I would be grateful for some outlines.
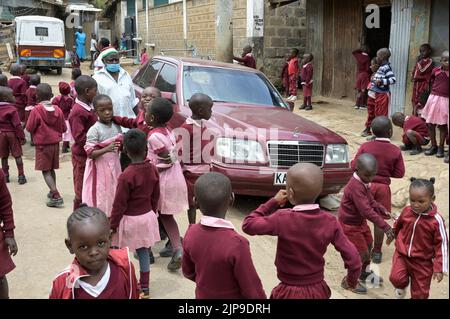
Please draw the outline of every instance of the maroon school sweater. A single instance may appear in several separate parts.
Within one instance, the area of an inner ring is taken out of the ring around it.
[[[23,129],[17,110],[15,106],[9,103],[4,102],[0,102],[0,132],[14,132],[19,140],[21,141],[25,140],[25,135]]]
[[[354,177],[352,177],[344,189],[344,193],[338,212],[339,221],[345,224],[358,226],[363,225],[366,220],[369,220],[377,226],[385,231],[389,230],[391,228],[381,216],[378,212],[385,213],[386,209],[374,199],[369,187]]]
[[[153,210],[156,214],[160,194],[159,181],[159,175],[156,167],[147,160],[142,163],[130,164],[119,177],[112,210],[111,215],[111,229],[117,229],[123,215],[135,216],[145,214]]]
[[[429,131],[425,121],[419,117],[409,115],[411,116],[407,116],[404,122],[403,126],[403,130],[404,134],[403,133],[403,138],[406,137],[406,133],[410,130],[414,131],[418,133],[422,136],[425,137],[429,137]]]
[[[62,111],[64,115],[64,120],[68,120],[70,113],[74,103],[74,99],[69,95],[60,95],[55,97],[52,101],[52,103],[58,106]]]
[[[370,67],[371,63],[371,59],[369,55],[361,50],[356,50],[352,52],[357,64],[357,70],[358,74],[366,74],[370,76],[371,72]]]
[[[431,78],[432,88],[431,94],[434,95],[445,97],[449,98],[449,70],[445,71],[442,67],[438,67],[433,70],[433,73]]]
[[[375,183],[379,183],[389,185],[391,184],[391,178],[403,178],[405,173],[405,167],[401,151],[398,147],[394,145],[389,141],[376,139],[362,144],[351,164],[353,170],[355,170],[357,161],[360,155],[364,153],[368,153],[374,156],[378,163],[378,169],[377,174],[373,181]]]
[[[84,147],[86,143],[86,135],[89,128],[95,124],[97,120],[97,117],[93,109],[89,110],[86,109],[80,104],[76,100],[73,106],[69,116],[69,122],[71,129],[71,133],[73,137],[74,141],[72,148],[72,154],[80,156],[86,156],[86,151],[85,153]]]
[[[27,103],[26,91],[28,87],[27,83],[21,78],[19,77],[11,77],[8,81],[8,85],[13,91],[14,96],[16,100],[16,105],[19,107],[25,107]]]
[[[136,118],[131,118],[115,116],[113,118],[114,123],[115,123],[120,126],[127,128],[132,129],[136,128],[142,131],[148,136],[149,132],[151,131],[151,127],[145,123],[145,115],[144,111],[140,110]]]
[[[36,86],[31,86],[25,91],[27,101],[26,105],[29,106],[34,106],[37,104],[36,99]]]
[[[8,189],[6,185],[5,178],[3,173],[0,169],[0,231],[4,233],[4,237],[8,237],[13,238],[14,236],[14,227],[15,229],[13,214],[11,197]]]
[[[306,83],[306,85],[312,85],[310,83],[313,78],[313,64],[314,63],[310,62],[301,67],[301,81],[302,83]]]
[[[33,142],[37,145],[50,145],[59,143],[62,139],[62,135],[67,129],[62,111],[55,105],[52,105],[55,111],[48,111],[44,106],[44,104],[40,103],[32,110],[29,117],[25,128],[33,135]],[[47,101],[46,105],[48,106],[52,104],[48,101]]]
[[[190,225],[183,240],[183,249],[182,270],[185,277],[196,283],[196,299],[265,299],[266,297],[262,284],[254,267],[251,257],[249,241],[232,229],[211,227],[198,224]]]
[[[355,286],[360,275],[361,263],[358,253],[353,245],[349,242],[337,220],[334,216],[317,208],[301,210],[297,211],[293,209],[280,209],[276,200],[272,198],[267,203],[263,204],[244,219],[242,226],[243,231],[250,235],[270,235],[278,237],[276,257],[275,264],[277,268],[277,275],[280,281],[285,284],[302,286],[319,283],[324,280],[325,255],[328,245],[333,244],[344,260],[345,267],[348,271],[348,281],[350,285]]]

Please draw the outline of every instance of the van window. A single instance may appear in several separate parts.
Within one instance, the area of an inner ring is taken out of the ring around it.
[[[161,68],[163,64],[162,62],[154,61],[152,62],[147,64],[147,67],[143,67],[135,78],[134,83],[138,85],[143,88],[147,87],[152,85],[156,76]]]
[[[48,36],[48,28],[42,27],[35,27],[35,35],[38,36]]]
[[[176,67],[168,64],[165,64],[159,75],[155,84],[155,88],[156,86],[160,91],[164,92],[168,92],[175,93],[176,91],[176,78],[177,74],[176,71]]]

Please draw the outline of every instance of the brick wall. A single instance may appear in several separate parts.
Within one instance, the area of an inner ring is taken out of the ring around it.
[[[161,49],[184,49],[183,30],[183,10],[182,3],[176,3],[154,8],[149,8],[149,43],[154,43],[156,46],[154,50],[149,49],[150,55],[159,54]],[[196,0],[187,2],[188,32],[188,45],[193,45],[196,49],[198,55],[209,56],[214,57],[215,51],[215,4],[214,0]],[[145,9],[139,12],[139,31],[144,43],[146,42]],[[182,56],[186,54],[180,51],[170,53],[170,55],[175,55]]]

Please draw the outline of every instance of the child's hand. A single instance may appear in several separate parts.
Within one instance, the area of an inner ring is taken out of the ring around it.
[[[395,234],[393,229],[391,227],[389,230],[385,232],[386,236],[387,236],[387,240],[386,243],[388,244],[389,241],[389,245],[395,238]]]
[[[106,147],[106,152],[118,152],[120,146],[120,142],[114,142],[112,143]]]
[[[387,247],[388,246],[395,240],[391,238],[387,238],[386,243]]]
[[[14,238],[8,237],[7,236],[4,240],[9,250],[10,254],[10,255],[15,256],[17,254],[18,250],[17,244]]]
[[[378,79],[380,80],[376,80],[376,82],[377,86],[381,86],[382,84],[382,80]]]
[[[433,273],[433,279],[437,281],[439,284],[443,279],[443,273]]]
[[[25,139],[20,141],[21,143],[21,145],[25,145],[26,144],[26,140]]]
[[[285,190],[279,190],[277,194],[274,197],[274,198],[277,202],[280,207],[284,207],[286,205],[287,201],[287,191]]]

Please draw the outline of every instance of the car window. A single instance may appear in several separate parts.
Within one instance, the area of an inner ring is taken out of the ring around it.
[[[175,93],[176,91],[176,78],[177,74],[176,71],[176,67],[168,64],[165,64],[160,73],[156,81],[155,86],[157,88],[161,91],[164,92],[168,92]]]
[[[215,102],[240,103],[268,106],[287,107],[283,101],[281,96],[267,79],[262,74],[232,69],[227,69],[207,67],[185,66],[183,74],[183,88],[184,98],[188,99],[195,93],[203,93],[209,95]]]
[[[135,78],[133,82],[143,88],[150,86],[153,82],[158,72],[161,68],[163,64],[162,62],[154,61],[152,62],[147,64],[147,67],[143,67],[139,72]]]

